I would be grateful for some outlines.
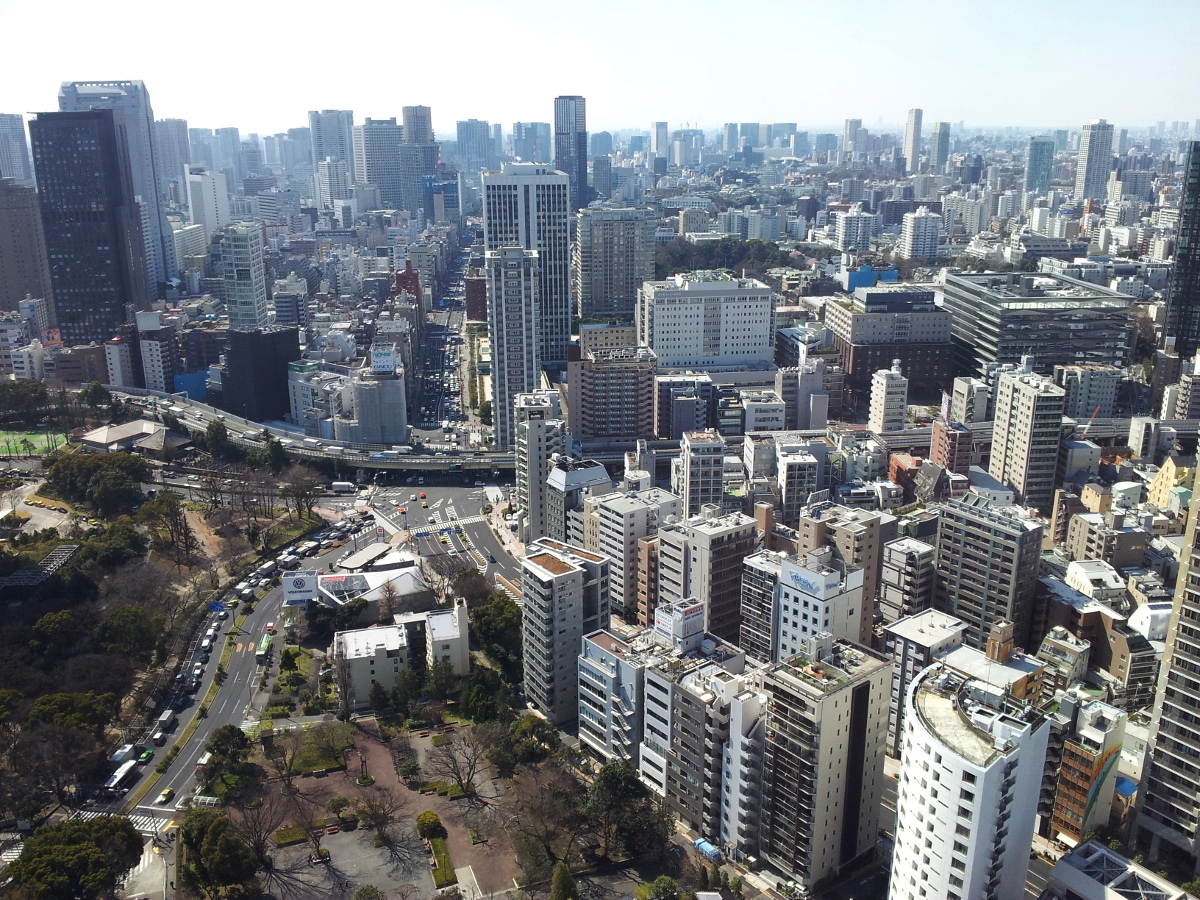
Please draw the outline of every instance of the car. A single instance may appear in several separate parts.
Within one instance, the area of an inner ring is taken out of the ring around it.
[[[421,506],[424,508],[428,508],[428,502],[423,500],[422,502],[421,500]]]
[[[428,518],[428,522],[433,525],[436,521],[436,520],[435,516],[430,515]]]
[[[224,620],[228,618],[228,610],[222,609],[218,614],[218,619]]]
[[[275,624],[273,621],[267,624],[266,629],[267,634],[274,635],[276,633]]]
[[[152,760],[155,754],[155,749],[148,749],[139,754],[137,761],[140,766],[146,764]]]
[[[187,683],[185,689],[189,694],[193,694],[197,693],[201,685],[200,678],[192,678]]]
[[[489,563],[493,563],[492,564],[496,563],[496,557],[492,554],[488,554],[487,558]]]
[[[425,492],[421,492],[419,496],[420,496],[420,499],[424,500],[428,498]]]
[[[482,487],[484,486],[484,482],[480,481],[476,481],[474,486],[477,487]]]
[[[415,494],[410,494],[410,499],[409,497],[410,502],[415,501],[417,498]]]
[[[202,676],[204,669],[203,663],[197,662],[194,666],[192,670],[192,678],[198,678]]]
[[[201,653],[200,658],[202,663],[206,663],[210,660],[210,656],[209,652],[205,651]]]
[[[159,795],[156,801],[156,804],[166,804],[175,796],[175,789],[171,788],[165,788]]]

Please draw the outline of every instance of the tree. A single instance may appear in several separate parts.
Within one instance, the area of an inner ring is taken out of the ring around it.
[[[79,624],[71,610],[60,611],[47,613],[38,619],[31,628],[36,638],[31,643],[32,649],[52,657],[57,656],[79,635]]]
[[[228,454],[231,447],[228,436],[228,431],[224,423],[218,420],[214,420],[208,424],[205,433],[204,442],[207,449],[214,457],[225,458]]]
[[[475,607],[471,614],[471,623],[476,645],[500,667],[507,681],[515,683],[521,680],[522,666],[521,631],[522,627],[520,607],[510,598],[505,595],[499,595],[492,600]]]
[[[709,890],[709,879],[707,867],[701,865],[698,870],[696,888],[697,892]]]
[[[344,796],[340,795],[335,795],[328,800],[325,806],[327,811],[338,817],[350,804],[350,800]]]
[[[291,794],[295,792],[294,781],[300,773],[299,759],[304,750],[305,741],[303,733],[295,731],[288,731],[274,738],[271,755],[267,759],[270,768],[283,783],[285,793]]]
[[[104,769],[104,755],[95,733],[87,729],[57,724],[44,724],[22,731],[12,750],[12,760],[17,771],[34,775],[43,789],[51,791],[60,802],[66,799],[70,786],[92,775],[102,778]]]
[[[5,874],[17,889],[16,896],[33,900],[59,900],[65,898],[84,900],[114,896],[126,874],[137,864],[142,852],[142,838],[126,817],[103,816],[88,820],[69,819],[39,831],[27,839],[17,860],[7,867]]]
[[[660,875],[653,882],[640,884],[635,890],[636,900],[679,900],[679,891],[677,882],[668,875]]]
[[[555,725],[538,716],[527,715],[514,722],[509,730],[513,745],[513,751],[518,762],[524,764],[535,764],[544,761],[561,748],[561,737]]]
[[[79,392],[79,399],[90,407],[95,412],[100,406],[109,405],[112,401],[112,395],[99,381],[94,381]]]
[[[190,811],[179,830],[181,840],[188,852],[180,861],[179,877],[183,885],[211,897],[233,894],[248,886],[260,864],[250,848],[232,828],[229,817],[218,810],[203,808]]]
[[[260,867],[269,870],[272,866],[271,850],[274,845],[275,834],[288,818],[288,807],[276,795],[266,795],[255,805],[241,804],[237,806],[237,816],[231,818],[231,831],[244,842],[256,859]]]
[[[663,805],[656,801],[628,763],[615,763],[602,766],[589,788],[588,814],[604,845],[605,852],[608,856],[637,854],[658,855],[664,850],[672,832],[674,823],[673,818]]]
[[[455,592],[466,601],[468,609],[474,609],[491,600],[495,594],[495,587],[491,580],[477,570],[472,568],[463,572],[455,581],[453,587]]]
[[[141,494],[140,484],[126,474],[111,468],[105,468],[97,472],[88,485],[85,497],[104,516],[109,516],[120,510],[127,509],[135,503]]]
[[[243,762],[249,755],[251,748],[250,740],[244,732],[235,725],[229,724],[216,729],[212,734],[205,750],[231,765],[237,765]]]
[[[80,729],[98,735],[115,715],[117,701],[113,694],[98,695],[91,691],[84,693],[57,693],[44,695],[35,701],[28,716],[28,723],[30,727],[40,724]]]
[[[550,887],[549,900],[579,900],[579,892],[569,867],[565,862],[559,861],[554,867]]]
[[[407,804],[406,797],[384,785],[377,784],[366,789],[355,802],[355,813],[362,827],[369,829],[380,839],[387,841],[391,838],[390,827],[399,819]]]
[[[280,659],[280,668],[281,672],[294,672],[298,670],[298,665],[296,660],[297,652],[290,648],[286,648],[281,652]]]
[[[160,491],[156,496],[144,503],[138,513],[138,521],[144,524],[156,534],[159,543],[170,550],[177,567],[190,560],[197,550],[199,545],[197,538],[187,519],[186,508],[179,495],[171,491]]]
[[[556,761],[548,761],[538,766],[523,770],[515,780],[509,795],[514,813],[510,829],[523,868],[528,875],[547,873],[558,862],[567,860],[572,854],[576,838],[586,830],[585,794],[582,786],[572,773]]]
[[[124,606],[108,614],[95,628],[95,636],[109,652],[136,659],[140,659],[153,648],[158,630],[151,618],[144,610],[133,606]]]
[[[476,793],[475,781],[486,761],[486,751],[484,747],[469,730],[458,730],[444,743],[433,748],[426,759],[426,769],[432,778],[455,784],[467,797],[473,797]]]
[[[457,679],[454,673],[452,663],[447,659],[435,659],[428,669],[425,692],[430,699],[441,702],[446,702],[453,695]]]
[[[485,400],[479,404],[478,413],[481,424],[485,426],[489,426],[493,424],[493,409],[491,400]]]
[[[379,681],[373,681],[370,688],[368,696],[368,704],[372,710],[378,714],[383,712],[389,705],[389,693]]]
[[[307,518],[312,516],[312,509],[323,488],[324,481],[318,473],[312,467],[302,463],[296,463],[287,468],[281,477],[288,485],[287,495],[296,505],[297,514]]]
[[[418,834],[423,838],[430,839],[437,837],[445,837],[446,832],[437,813],[429,810],[425,810],[419,814],[416,821]]]
[[[496,719],[503,710],[507,715],[508,709],[506,697],[509,693],[509,689],[495,670],[482,666],[475,666],[459,697],[459,712],[478,723],[483,723]]]
[[[356,890],[353,896],[353,900],[386,900],[387,896],[383,890],[373,885],[368,884],[361,887]]]

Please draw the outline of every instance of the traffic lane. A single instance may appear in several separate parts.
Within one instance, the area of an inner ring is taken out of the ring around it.
[[[1031,858],[1026,887],[1026,897],[1033,898],[1039,898],[1047,885],[1053,865],[1040,857]]]

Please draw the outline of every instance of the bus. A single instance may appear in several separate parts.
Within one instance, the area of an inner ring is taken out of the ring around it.
[[[137,759],[130,759],[119,766],[114,773],[105,783],[104,788],[109,792],[115,794],[120,793],[125,782],[129,780],[136,770],[137,763]]]
[[[264,634],[258,644],[256,652],[256,661],[260,664],[265,664],[268,660],[271,649],[272,639],[269,634]]]

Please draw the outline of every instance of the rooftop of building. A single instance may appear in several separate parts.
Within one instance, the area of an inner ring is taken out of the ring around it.
[[[658,643],[641,642],[640,652],[636,658],[644,661],[647,666],[653,667],[660,676],[674,683],[682,683],[690,675],[714,665],[723,667],[735,663],[744,663],[745,653],[739,648],[712,634],[703,633],[695,650],[690,651],[676,650]],[[653,629],[648,629],[640,634],[648,637],[653,633]]]
[[[881,668],[890,667],[889,659],[861,645],[842,639],[831,640],[824,648],[798,653],[769,667],[767,671],[769,676],[784,678],[795,684],[802,692],[815,696],[819,696],[836,691]],[[818,635],[810,643],[818,641],[823,635]]]
[[[374,657],[381,646],[384,651],[397,651],[408,646],[406,629],[399,625],[380,625],[367,628],[338,632],[335,636],[335,645],[340,646],[341,652],[348,659]]]
[[[610,655],[625,658],[631,649],[631,645],[606,631],[601,630],[585,636],[584,640],[593,644]]]
[[[769,286],[756,279],[741,277],[727,270],[696,270],[690,272],[677,274],[665,280],[650,282],[657,290],[703,290],[707,288],[730,288],[770,292]]]
[[[426,623],[429,639],[434,642],[446,642],[462,638],[455,609],[431,610],[426,616]]]
[[[537,566],[551,575],[564,575],[576,570],[576,567],[552,553],[547,552],[528,556],[525,560],[527,564]]]
[[[946,747],[969,763],[982,768],[990,765],[997,759],[1014,751],[1021,734],[1041,719],[1042,714],[1017,701],[998,687],[958,673],[939,663],[920,673],[913,696],[915,710],[928,731]]]
[[[945,286],[966,285],[981,289],[985,295],[1007,308],[1030,308],[1063,306],[1072,308],[1098,303],[1108,306],[1129,306],[1133,298],[1094,284],[1054,273],[946,273]]]
[[[591,562],[604,562],[608,557],[585,550],[577,546],[546,537],[542,537],[529,547],[534,548],[543,547],[560,554]]]
[[[911,642],[927,645],[931,645],[966,630],[966,624],[957,618],[946,613],[931,609],[927,609],[900,619],[885,626],[885,631]]]
[[[940,659],[948,667],[981,682],[1006,690],[1046,667],[1043,663],[1017,650],[1005,661],[992,660],[985,652],[963,645],[948,650]]]
[[[1106,900],[1113,897],[1132,898],[1139,900],[1186,900],[1190,896],[1180,887],[1142,865],[1136,863],[1094,839],[1088,839],[1057,862],[1049,874],[1048,880],[1055,891],[1065,889],[1067,896],[1077,897],[1081,900]]]

